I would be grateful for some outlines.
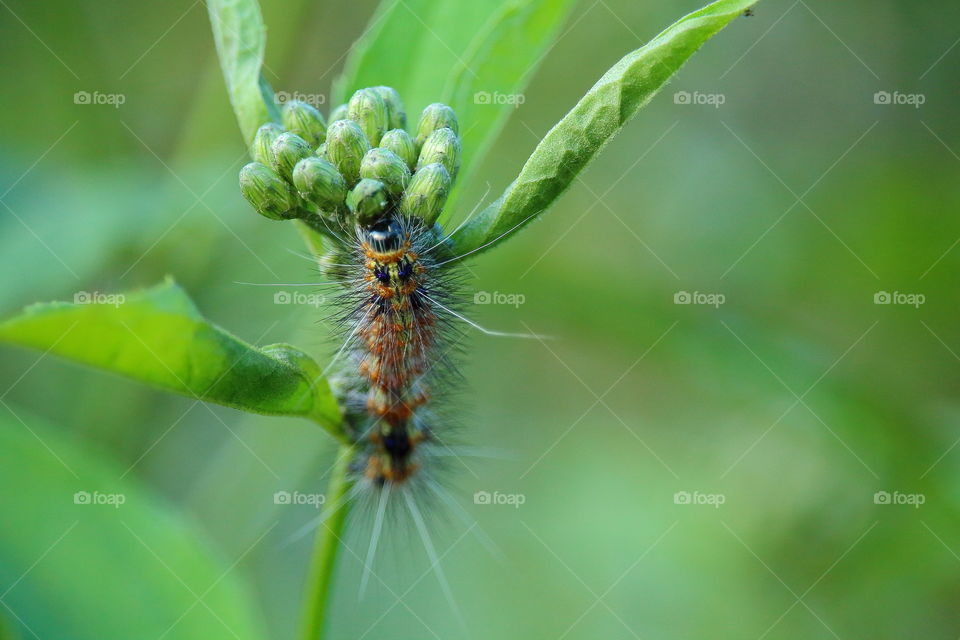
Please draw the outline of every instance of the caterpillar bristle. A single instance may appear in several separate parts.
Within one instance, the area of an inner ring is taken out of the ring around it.
[[[405,492],[404,496],[408,508],[420,535],[433,571],[437,578],[448,604],[465,633],[470,634],[461,610],[454,597],[448,581],[442,568],[441,558],[437,553],[426,525],[416,501],[412,499],[410,492]],[[475,525],[471,525],[467,532],[472,531]]]
[[[327,369],[338,367],[343,398],[361,455],[354,467],[358,477],[374,488],[404,484],[421,471],[424,460],[422,449],[435,439],[435,413],[425,407],[432,400],[434,385],[457,377],[454,362],[460,331],[438,308],[439,299],[456,307],[459,303],[459,275],[455,269],[436,269],[434,265],[445,258],[445,244],[437,242],[437,232],[415,217],[402,217],[395,211],[368,225],[357,225],[346,242],[325,265],[326,275],[343,285],[335,300],[331,321],[345,339]]]

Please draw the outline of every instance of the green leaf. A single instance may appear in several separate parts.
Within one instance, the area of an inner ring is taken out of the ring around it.
[[[331,110],[345,102],[353,92],[361,88],[386,84],[398,90],[409,108],[413,106],[409,88],[412,71],[411,66],[423,38],[405,36],[405,29],[416,29],[415,17],[436,5],[436,0],[409,0],[405,7],[403,0],[383,0],[372,17],[366,29],[351,48],[344,70],[334,83]]]
[[[249,147],[259,126],[269,121],[280,122],[279,111],[274,99],[273,91],[261,74],[266,42],[265,29],[257,0],[208,0],[207,4],[216,47],[231,103],[246,143]]]
[[[757,0],[719,0],[677,22],[641,48],[627,55],[606,72],[582,99],[547,134],[525,164],[519,175],[499,199],[463,228],[454,241],[454,250],[459,254],[493,246],[508,232],[525,224],[546,210],[566,189],[603,147],[657,92],[704,43],[757,2]]]
[[[280,113],[272,89],[261,73],[266,43],[265,29],[258,0],[208,0],[207,4],[218,55],[230,100],[247,147],[250,149],[258,128],[268,122],[280,122]],[[323,253],[324,240],[319,232],[303,224],[297,224],[298,230],[310,248],[319,256]]]
[[[478,93],[515,96],[523,90],[574,5],[575,0],[483,0],[467,3],[444,2],[440,0],[385,0],[373,17],[367,30],[354,46],[343,75],[338,79],[336,93],[341,101],[359,88],[385,84],[398,90],[406,104],[411,128],[415,127],[421,109],[429,103],[444,102],[454,108],[462,125],[461,133],[466,151],[461,168],[461,185],[470,179],[470,168],[478,166],[514,108],[511,103],[485,104],[474,99]],[[445,217],[454,209],[455,192],[448,201]]]
[[[347,60],[343,74],[337,80],[334,93],[338,98],[337,102],[343,102],[356,90],[370,86],[389,85],[399,92],[408,110],[408,117],[414,126],[422,108],[430,103],[441,101],[445,83],[457,64],[465,42],[470,42],[479,25],[484,25],[506,0],[477,0],[472,2],[454,3],[441,0],[384,0],[372,17],[367,29],[354,45]]]
[[[0,470],[0,508],[8,520],[0,530],[0,584],[4,588],[2,610],[23,638],[69,638],[73,640],[129,640],[133,638],[156,638],[261,640],[266,636],[249,587],[242,579],[242,565],[217,553],[191,524],[128,477],[120,481],[125,468],[112,464],[21,411],[10,413],[0,405],[0,448],[5,454]]]
[[[530,2],[508,3],[497,14],[487,30],[477,38],[456,69],[444,93],[446,102],[454,108],[462,125],[461,138],[465,151],[461,164],[459,185],[466,184],[496,139],[509,117],[517,109],[519,98],[575,4],[575,0],[539,0]],[[453,215],[458,190],[449,199],[440,220],[443,224]]]
[[[0,341],[35,348],[195,398],[261,414],[300,416],[311,418],[336,436],[342,438],[340,412],[326,380],[313,359],[289,345],[274,345],[257,349],[206,321],[183,290],[171,280],[157,287],[127,295],[78,294],[92,299],[80,299],[73,303],[58,302],[32,305],[20,315],[0,324]]]

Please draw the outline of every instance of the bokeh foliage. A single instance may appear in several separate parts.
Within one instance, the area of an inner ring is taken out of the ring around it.
[[[524,294],[524,304],[478,306],[474,315],[490,326],[556,335],[549,344],[471,340],[463,439],[513,453],[509,459],[451,465],[466,502],[477,489],[525,494],[523,508],[467,506],[509,560],[501,565],[468,536],[443,560],[467,620],[477,634],[513,637],[561,636],[654,542],[658,543],[608,594],[584,616],[567,637],[630,636],[616,617],[650,637],[761,636],[780,638],[832,637],[818,617],[841,637],[956,637],[959,545],[956,387],[960,333],[956,326],[957,202],[956,48],[958,7],[945,1],[907,7],[889,2],[771,3],[716,41],[607,148],[551,215],[475,266],[477,291]],[[0,90],[7,121],[31,123],[3,129],[0,223],[3,310],[86,291],[132,290],[174,274],[208,318],[251,343],[290,342],[321,356],[330,348],[313,306],[273,304],[274,289],[237,286],[234,281],[302,283],[313,276],[290,229],[263,225],[237,195],[234,179],[245,153],[222,86],[203,6],[184,2],[129,4],[9,2],[36,37],[4,8],[0,53],[17,64]],[[27,425],[70,464],[73,439],[83,441],[75,467],[108,457],[110,477],[145,485],[151,503],[213,539],[212,564],[253,578],[271,638],[293,634],[308,538],[290,539],[314,511],[274,506],[274,490],[319,491],[330,461],[329,438],[307,423],[201,406],[32,353],[4,349],[1,368],[5,440],[35,443]],[[610,2],[577,6],[479,173],[500,192],[542,136],[611,63],[697,3]],[[343,53],[374,11],[373,3],[265,2],[268,79],[278,88],[328,95]],[[105,514],[77,507],[60,489],[44,517],[0,584],[4,591],[79,517],[76,534]],[[394,601],[382,584],[358,604],[349,578],[360,574],[359,561],[347,554],[334,637],[359,637]],[[24,616],[28,579],[70,566],[89,571],[109,541],[98,539],[62,555],[55,548],[2,601]],[[401,527],[379,572],[399,596],[427,567]],[[30,474],[5,482],[6,531],[42,500],[48,457]],[[405,599],[442,638],[456,635],[459,627],[428,576]],[[367,636],[429,634],[407,609],[396,607]],[[683,490],[724,493],[728,502],[717,510],[674,505],[672,495]],[[727,302],[719,308],[673,305],[677,291],[722,292]],[[922,109],[874,104],[874,92],[898,90],[928,97]],[[927,297],[921,308],[872,304],[877,291],[920,292]],[[124,92],[122,108],[73,104],[72,95],[79,91]],[[724,94],[722,108],[674,104],[673,90]],[[922,508],[875,505],[874,492],[924,493]],[[443,549],[466,528],[451,517]],[[472,206],[483,185],[459,198]]]

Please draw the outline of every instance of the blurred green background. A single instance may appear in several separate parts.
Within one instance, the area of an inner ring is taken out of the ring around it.
[[[355,521],[335,579],[332,638],[457,638],[515,638],[956,638],[960,632],[960,457],[958,423],[960,218],[959,7],[954,1],[767,1],[714,39],[605,151],[543,220],[472,264],[472,292],[518,294],[523,304],[471,305],[471,315],[494,329],[550,334],[549,343],[471,336],[464,368],[468,387],[456,390],[464,443],[494,455],[451,464],[450,485],[468,518],[440,509],[429,522],[464,623],[443,597],[412,526],[391,522],[369,589],[357,598],[370,521]],[[242,286],[235,282],[298,283],[315,278],[294,228],[254,216],[235,188],[245,151],[223,87],[203,2],[3,1],[0,8],[1,102],[6,125],[0,131],[0,311],[7,316],[32,301],[133,289],[174,274],[212,320],[252,343],[290,342],[328,359],[332,341],[313,306],[274,304],[274,289]],[[81,637],[79,619],[95,615],[104,638],[112,618],[128,638],[187,637],[187,626],[231,638],[217,602],[234,590],[251,605],[243,614],[269,638],[295,638],[311,535],[298,535],[316,509],[273,504],[274,491],[322,492],[332,453],[332,439],[305,421],[253,416],[168,395],[33,352],[3,348],[0,352],[0,469],[4,548],[0,553],[0,614],[21,638]],[[460,207],[503,189],[542,136],[612,63],[700,4],[699,0],[579,2]],[[262,0],[268,35],[266,74],[275,89],[324,97],[376,4]],[[66,491],[108,490],[122,482],[133,505],[76,505]],[[167,525],[202,540],[203,560],[176,544],[160,548],[149,536]],[[146,583],[188,608],[182,619],[152,616]],[[476,491],[524,496],[522,506],[474,504]],[[75,92],[123,95],[123,105],[75,104]],[[685,293],[722,295],[722,305],[676,304]],[[922,96],[923,105],[889,104],[877,95]],[[472,533],[483,529],[503,555],[492,554]]]

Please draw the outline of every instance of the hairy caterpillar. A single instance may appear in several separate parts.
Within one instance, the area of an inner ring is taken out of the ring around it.
[[[356,454],[350,466],[352,486],[341,500],[376,508],[362,585],[366,584],[388,506],[393,503],[410,514],[451,604],[452,599],[414,493],[437,496],[465,520],[468,516],[435,478],[440,458],[457,455],[444,440],[450,421],[437,410],[437,397],[460,380],[454,363],[465,325],[492,335],[517,335],[487,331],[462,314],[460,259],[479,249],[453,256],[450,239],[464,224],[448,234],[436,223],[461,164],[457,117],[448,106],[433,103],[424,109],[413,136],[405,131],[406,117],[397,92],[384,86],[357,91],[347,104],[334,110],[329,128],[316,108],[293,100],[283,105],[283,127],[272,123],[260,127],[252,147],[256,161],[245,166],[240,175],[241,192],[260,214],[273,219],[299,219],[324,238],[325,254],[318,262],[329,286],[339,287],[330,319],[342,344],[322,375],[336,371],[330,378],[343,410]],[[339,510],[340,504],[328,506],[320,521]],[[490,547],[480,531],[475,533]]]
[[[429,402],[438,382],[456,374],[450,352],[458,332],[454,319],[473,324],[457,311],[459,304],[456,256],[450,256],[443,230],[436,223],[461,163],[457,118],[450,107],[436,103],[424,108],[413,137],[405,131],[406,115],[397,91],[387,87],[357,90],[348,103],[333,111],[329,128],[315,107],[291,100],[282,109],[283,126],[272,123],[260,127],[253,144],[255,160],[240,172],[241,193],[262,215],[274,219],[300,219],[325,238],[326,254],[320,264],[331,285],[340,285],[332,320],[343,342],[328,368],[338,367],[335,384],[358,454],[353,467],[356,490],[406,485],[423,475],[430,448],[443,447],[437,435],[438,419]]]
[[[445,447],[438,434],[437,414],[430,408],[433,392],[457,374],[453,354],[461,332],[453,321],[455,310],[460,304],[460,277],[453,265],[437,266],[449,257],[440,238],[418,218],[405,218],[395,211],[368,227],[356,226],[350,241],[332,256],[336,266],[326,271],[344,286],[336,301],[339,309],[334,322],[346,336],[342,349],[344,362],[340,375],[350,390],[345,394],[347,409],[362,449],[355,468],[359,480],[376,487],[404,484],[421,471],[431,447]]]

